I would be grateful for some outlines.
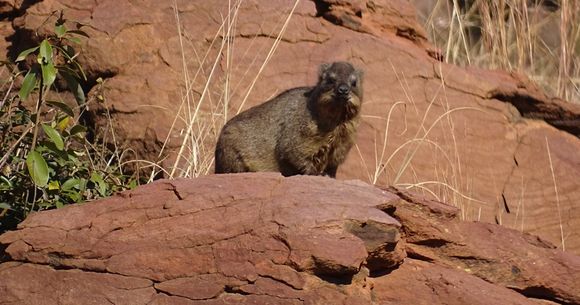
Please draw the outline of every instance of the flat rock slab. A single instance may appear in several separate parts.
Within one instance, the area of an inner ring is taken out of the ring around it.
[[[98,283],[103,275],[103,286],[122,290],[115,281],[126,276],[128,290],[139,289],[139,296],[151,295],[153,283],[159,292],[196,300],[216,298],[228,291],[243,294],[269,295],[273,290],[286,297],[290,294],[300,299],[312,293],[329,278],[346,284],[357,274],[369,256],[373,256],[376,268],[401,264],[405,252],[398,246],[400,223],[377,207],[399,197],[360,182],[343,182],[321,177],[296,177],[286,179],[277,174],[247,175],[211,176],[193,180],[160,181],[105,200],[34,214],[21,224],[18,230],[1,235],[0,242],[8,245],[6,252],[14,259],[28,264],[5,267],[1,273],[18,274],[42,274],[35,280],[27,281],[31,288],[55,281],[59,282],[58,291],[82,281],[85,285],[93,279]],[[3,288],[16,300],[27,301],[26,295],[19,295],[19,276],[6,278]],[[89,290],[99,296],[101,290]],[[61,278],[75,279],[62,282]]]
[[[535,237],[495,225],[463,222],[458,219],[458,209],[393,189],[382,190],[358,181],[340,181],[324,177],[298,176],[284,178],[278,174],[263,173],[207,176],[195,179],[163,180],[103,200],[33,214],[14,231],[0,235],[0,242],[5,248],[5,260],[0,266],[0,304],[377,304],[409,303],[417,295],[431,304],[461,304],[460,300],[479,300],[479,304],[533,304],[540,299],[566,304],[579,304],[580,258],[557,250],[552,245]]]

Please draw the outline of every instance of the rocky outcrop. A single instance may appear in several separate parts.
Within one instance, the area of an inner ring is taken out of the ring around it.
[[[318,63],[334,60],[349,60],[366,70],[363,121],[355,148],[338,174],[340,179],[356,178],[378,185],[394,185],[424,192],[460,208],[460,218],[501,224],[521,231],[534,233],[573,253],[580,253],[580,180],[571,178],[580,176],[580,110],[577,105],[550,98],[524,77],[506,72],[457,67],[440,62],[441,54],[426,39],[425,32],[413,18],[414,10],[408,1],[349,1],[333,0],[299,1],[267,66],[261,67],[293,7],[288,1],[243,2],[240,7],[232,6],[228,15],[228,1],[175,1],[145,1],[141,2],[46,0],[42,1],[2,1],[0,6],[10,18],[10,27],[3,21],[0,31],[7,33],[8,56],[26,48],[48,16],[55,10],[64,9],[66,18],[84,23],[91,38],[83,44],[81,62],[89,77],[85,90],[105,97],[105,103],[91,103],[89,107],[97,126],[115,125],[116,138],[140,153],[140,158],[156,161],[163,145],[167,152],[182,145],[186,126],[190,125],[198,143],[185,149],[197,152],[199,169],[184,174],[195,176],[210,171],[215,138],[224,122],[239,110],[260,103],[285,89],[314,83]],[[105,79],[102,93],[95,85],[97,77]],[[170,157],[163,165],[169,170],[174,163]],[[109,108],[110,118],[100,115]],[[194,113],[195,123],[186,122]]]
[[[204,177],[191,180],[159,181],[104,200],[33,214],[17,230],[0,235],[0,242],[6,253],[0,268],[0,304],[246,304],[538,304],[543,302],[559,304],[580,304],[580,257],[558,250],[552,245],[536,237],[496,225],[459,221],[457,208],[394,189],[381,190],[359,181],[340,181],[324,177],[299,176],[284,178],[277,174],[237,174]]]

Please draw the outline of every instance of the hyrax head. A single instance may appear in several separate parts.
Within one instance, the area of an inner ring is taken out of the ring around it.
[[[363,90],[362,87],[362,78],[363,74],[361,70],[355,69],[349,62],[336,62],[328,64],[323,64],[320,66],[319,79],[317,86],[323,96],[322,98],[335,103],[342,104],[347,107],[354,107],[358,109],[362,101]]]

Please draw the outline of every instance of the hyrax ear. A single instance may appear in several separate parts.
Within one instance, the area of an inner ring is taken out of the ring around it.
[[[327,70],[330,68],[331,64],[329,63],[324,63],[320,65],[319,70],[319,78],[322,79]]]

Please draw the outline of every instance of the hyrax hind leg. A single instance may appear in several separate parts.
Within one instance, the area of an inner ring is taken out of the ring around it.
[[[226,173],[235,173],[248,172],[249,170],[248,166],[244,162],[242,157],[236,149],[229,148],[224,150],[218,142],[218,146],[215,152],[215,174]]]
[[[324,166],[322,158],[317,157],[315,151],[316,145],[309,143],[312,141],[304,141],[301,143],[294,142],[294,138],[288,137],[280,139],[278,144],[276,147],[276,156],[279,163],[281,173],[285,176],[289,176],[301,174],[304,175],[322,175],[323,173]]]

